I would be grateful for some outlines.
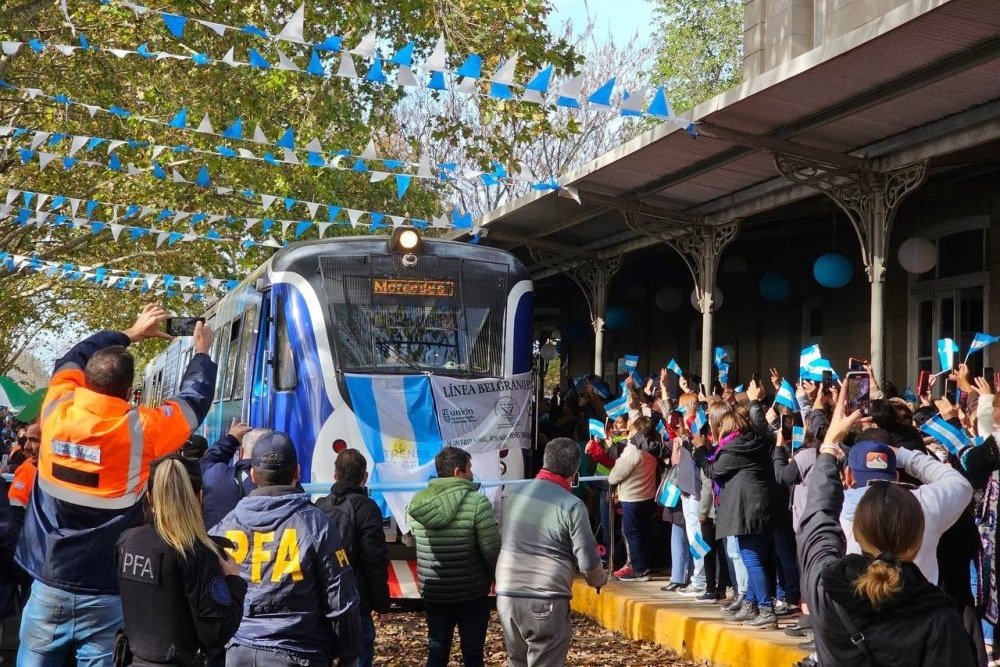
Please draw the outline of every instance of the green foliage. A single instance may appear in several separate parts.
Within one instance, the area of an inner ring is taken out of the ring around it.
[[[408,146],[419,146],[422,137],[401,137],[392,113],[403,93],[393,87],[289,72],[217,65],[198,66],[189,61],[145,60],[133,55],[120,59],[107,52],[63,55],[49,48],[41,57],[25,47],[14,57],[0,57],[0,80],[104,107],[118,105],[138,114],[167,121],[184,105],[193,127],[207,111],[217,132],[242,115],[247,135],[257,123],[274,142],[287,124],[294,126],[300,147],[316,136],[327,150],[349,148],[357,155],[373,136],[382,155],[414,159],[421,153],[400,154]],[[542,0],[484,0],[476,3],[429,0],[350,0],[307,5],[305,39],[317,42],[334,33],[352,44],[374,27],[391,50],[416,40],[418,62],[430,52],[439,34],[444,33],[452,59],[474,51],[484,56],[484,67],[495,66],[503,56],[520,51],[524,70],[548,62],[570,69],[577,59],[565,41],[552,39],[544,23],[550,4]],[[108,230],[94,237],[89,230],[18,225],[0,220],[0,250],[86,265],[164,274],[239,278],[273,254],[271,248],[241,248],[242,222],[216,225],[225,243],[198,241],[160,247],[148,236],[134,243],[124,231],[116,243]],[[0,40],[40,39],[49,43],[77,43],[82,32],[93,46],[132,49],[145,42],[151,52],[204,53],[219,60],[231,46],[242,61],[250,47],[277,63],[275,45],[232,30],[222,37],[190,21],[182,40],[173,40],[155,11],[140,17],[120,5],[81,0],[68,3],[76,33],[67,26],[55,0],[29,0],[22,4],[0,4]],[[174,166],[191,181],[205,163],[215,184],[396,215],[426,218],[446,211],[448,188],[415,180],[405,198],[397,200],[393,178],[373,185],[365,174],[297,166],[269,166],[262,162],[187,153],[159,156],[168,173]],[[156,180],[151,176],[132,178],[105,169],[78,166],[67,173],[57,161],[41,172],[36,160],[22,166],[16,149],[28,147],[28,137],[0,142],[0,195],[9,187],[117,203],[253,217],[308,218],[300,207],[287,214],[279,201],[266,213],[257,200]],[[42,330],[65,331],[70,338],[83,329],[126,327],[141,304],[159,297],[59,280],[23,271],[0,276],[0,374]],[[91,118],[84,109],[28,99],[15,91],[0,89],[0,123],[70,134],[126,139],[215,150],[221,139],[100,113]],[[176,0],[169,9],[184,15],[235,25],[254,24],[276,33],[300,1]],[[474,135],[461,140],[477,147],[472,156],[509,162],[518,145]],[[122,147],[116,151],[123,164],[151,167],[151,149]],[[456,137],[462,129],[460,119],[436,117],[433,132]],[[529,113],[524,107],[486,99],[482,106],[492,114]],[[310,51],[280,42],[280,49],[304,68]],[[201,307],[175,298],[167,306],[182,313],[196,313]],[[78,158],[107,161],[106,146],[76,154]],[[526,141],[546,129],[544,118],[537,118],[520,139]],[[190,221],[162,221],[155,227],[192,232]],[[346,226],[334,226],[325,235],[358,233]],[[153,227],[152,216],[123,223]],[[52,150],[65,156],[68,142]],[[202,223],[194,231],[205,234],[209,227]],[[363,75],[366,61],[355,59]],[[315,226],[303,238],[316,238]],[[280,240],[280,225],[272,232]]]
[[[682,112],[740,83],[742,75],[743,0],[654,0],[657,25],[656,36],[659,46],[653,72],[653,80],[658,84],[667,86],[674,113]]]

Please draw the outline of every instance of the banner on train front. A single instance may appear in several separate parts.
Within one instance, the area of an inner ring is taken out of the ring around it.
[[[439,428],[444,445],[458,446],[472,453],[514,448],[528,448],[531,442],[531,419],[530,404],[532,385],[531,372],[504,379],[461,379],[430,375]]]

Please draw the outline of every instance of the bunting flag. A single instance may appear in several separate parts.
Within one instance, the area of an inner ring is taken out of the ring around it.
[[[1000,341],[1000,336],[995,336],[985,333],[976,333],[965,358],[966,363],[967,362],[972,353],[978,352],[995,343]]]
[[[683,376],[683,372],[681,368],[675,359],[670,359],[666,367],[668,371],[675,373],[678,377]]]
[[[774,402],[790,409],[794,412],[798,412],[799,410],[795,395],[794,387],[786,380],[782,379],[780,386],[775,397]]]
[[[0,269],[10,272],[27,271],[44,274],[48,278],[93,284],[98,287],[121,289],[137,289],[143,293],[151,291],[159,284],[163,289],[156,293],[171,296],[184,296],[185,300],[202,301],[210,293],[225,293],[237,287],[240,281],[234,279],[224,279],[201,276],[187,276],[146,273],[134,270],[110,269],[106,267],[80,265],[69,262],[48,260],[32,255],[23,255],[0,251]]]
[[[959,347],[953,339],[949,338],[944,338],[937,341],[937,349],[939,357],[940,367],[939,375],[953,369],[954,365],[955,354],[959,352]]]
[[[611,402],[604,405],[608,420],[609,419],[615,419],[628,414],[628,395],[624,395],[619,398]]]
[[[935,439],[947,449],[951,454],[956,455],[965,447],[969,446],[973,443],[966,434],[959,428],[951,424],[939,414],[925,422],[920,428],[921,432]]]
[[[792,426],[792,450],[796,451],[803,446],[805,439],[805,428],[800,426]]]
[[[400,64],[413,59],[404,52],[385,58],[378,56],[374,46],[375,32],[365,35],[354,49],[345,49],[340,36],[330,36],[320,43],[293,42],[309,46],[308,64],[298,64],[278,49],[278,62],[270,62],[256,49],[248,46],[246,61],[236,59],[234,46],[220,59],[204,53],[182,54],[151,50],[144,42],[133,49],[98,46],[81,39],[81,44],[47,43],[35,38],[26,42],[6,41],[2,43],[4,55],[13,55],[26,46],[32,54],[41,55],[50,50],[65,56],[110,54],[117,58],[136,57],[153,62],[168,60],[192,62],[196,66],[246,67],[266,70],[277,69],[318,77],[331,77],[331,71],[322,61],[339,58],[339,63],[333,76],[374,84],[442,91],[447,90],[472,97],[485,96],[537,105],[613,113],[624,116],[649,117],[684,128],[692,137],[698,136],[694,124],[671,114],[664,87],[658,88],[644,110],[648,90],[617,90],[614,76],[586,95],[583,91],[585,74],[574,75],[560,84],[552,85],[552,72],[545,67],[523,85],[516,81],[517,53],[504,61],[487,85],[479,86],[477,77],[460,75],[460,71],[475,73],[474,54],[470,54],[459,69],[453,72],[444,67],[447,59],[443,38],[422,67],[430,77],[418,79],[410,65]],[[204,25],[220,36],[229,31],[270,39],[279,38],[253,26],[238,27],[170,13],[160,13],[171,36],[180,40],[188,23],[193,21]],[[372,63],[364,76],[359,75],[353,56],[369,59]],[[144,6],[122,2],[139,13],[154,11]],[[385,72],[388,66],[394,69],[392,81]]]
[[[595,419],[589,419],[588,423],[589,427],[589,432],[590,438],[604,441],[607,439],[604,424],[601,420]]]

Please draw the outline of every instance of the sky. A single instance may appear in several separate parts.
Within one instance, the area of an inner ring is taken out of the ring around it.
[[[556,10],[549,16],[549,25],[553,28],[559,27],[564,21],[569,20],[576,26],[582,26],[586,24],[588,14],[596,19],[595,23],[596,37],[600,40],[609,33],[618,42],[630,39],[637,31],[641,41],[646,42],[649,38],[653,21],[653,3],[649,0],[551,0]]]

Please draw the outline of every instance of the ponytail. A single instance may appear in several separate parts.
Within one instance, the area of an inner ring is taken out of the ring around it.
[[[200,542],[214,553],[219,553],[219,549],[208,536],[204,526],[199,503],[188,474],[183,464],[176,458],[169,457],[160,461],[153,475],[151,497],[154,515],[154,526],[159,536],[179,553],[183,559],[194,554],[196,543]]]
[[[899,561],[890,555],[883,554],[871,561],[867,569],[854,583],[854,587],[857,594],[868,599],[874,610],[878,611],[885,603],[902,590],[902,573]]]

